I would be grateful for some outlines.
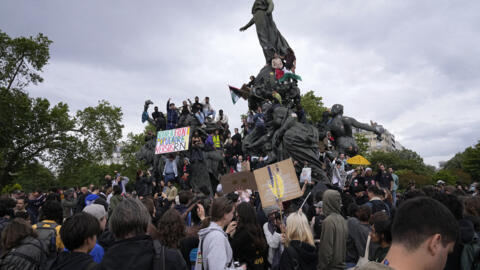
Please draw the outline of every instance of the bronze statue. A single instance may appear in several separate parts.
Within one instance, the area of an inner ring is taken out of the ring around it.
[[[281,34],[277,28],[273,20],[272,14],[274,7],[273,0],[255,0],[252,9],[253,18],[244,26],[240,28],[240,31],[244,31],[254,24],[255,24],[259,41],[263,51],[267,63],[270,63],[275,53],[282,57],[286,55],[287,51],[290,47],[287,42]]]
[[[358,146],[355,141],[352,135],[352,126],[358,128],[369,131],[373,132],[378,135],[379,140],[383,130],[379,130],[373,126],[359,122],[353,118],[343,116],[343,105],[339,104],[336,104],[332,106],[331,112],[332,118],[327,124],[327,127],[331,133],[334,138],[334,142],[336,150],[340,153],[344,153],[353,156],[357,154],[358,150]]]

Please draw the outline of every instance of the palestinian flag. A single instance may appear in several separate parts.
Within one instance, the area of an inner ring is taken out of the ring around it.
[[[237,104],[236,103],[240,98],[240,97],[237,93],[241,92],[240,91],[240,89],[234,87],[229,85],[230,92],[233,104]]]
[[[302,79],[299,75],[292,73],[285,73],[279,80],[280,83],[289,79],[294,79],[298,81],[301,81]]]

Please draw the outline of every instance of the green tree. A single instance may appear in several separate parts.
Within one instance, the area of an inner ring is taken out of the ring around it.
[[[464,171],[470,174],[475,181],[479,181],[480,179],[480,141],[473,147],[469,147],[464,151],[463,156],[463,160],[462,165],[464,169]]]
[[[377,169],[377,164],[382,163],[387,167],[391,167],[396,170],[400,180],[406,182],[408,185],[408,181],[412,180],[416,181],[417,185],[432,184],[432,177],[435,172],[434,167],[425,164],[422,158],[415,152],[411,150],[405,149],[405,150],[389,152],[375,151],[368,154],[367,159],[371,162],[374,169]]]
[[[399,177],[400,187],[401,189],[405,189],[408,185],[409,182],[412,181],[415,183],[416,187],[421,187],[427,185],[433,184],[433,181],[431,176],[418,174],[410,170],[400,169],[402,170],[397,170],[396,173]]]
[[[301,104],[306,113],[306,117],[309,122],[314,123],[321,121],[323,112],[327,110],[327,108],[323,106],[323,104],[322,97],[316,97],[313,91],[310,91],[301,96]]]
[[[74,116],[70,115],[67,104],[61,103],[51,106],[49,100],[42,98],[32,98],[23,90],[31,83],[36,84],[43,81],[39,73],[49,60],[49,47],[52,42],[42,34],[29,38],[21,37],[12,39],[0,30],[0,185],[6,185],[12,183],[16,178],[26,176],[37,177],[42,174],[46,179],[50,179],[44,167],[37,164],[47,162],[61,175],[60,179],[78,179],[85,176],[87,182],[91,175],[95,176],[107,168],[101,167],[101,161],[110,157],[115,147],[122,136],[122,114],[121,109],[103,100],[96,106],[77,111]]]
[[[455,185],[455,184],[458,179],[458,177],[449,170],[442,169],[444,170],[440,170],[433,175],[433,177],[432,177],[434,182],[441,180],[445,181],[448,185]]]
[[[39,189],[43,191],[47,190],[52,187],[59,187],[59,184],[52,172],[42,164],[36,161],[32,162],[24,165],[19,171],[14,180],[15,183],[19,183],[25,191],[29,192]]]
[[[364,134],[359,133],[355,133],[354,136],[356,142],[358,146],[358,154],[365,156],[367,153],[368,148],[368,144],[369,140],[366,138]]]
[[[68,114],[68,105],[61,103],[51,107],[47,99],[38,98],[34,99],[29,97],[27,93],[19,90],[8,90],[5,88],[0,88],[0,155],[2,158],[0,165],[0,176],[1,180],[0,184],[5,185],[10,183],[13,179],[13,174],[30,162],[36,159],[45,161],[55,156],[56,152],[61,152],[68,148],[72,135],[68,132],[75,128],[75,124]]]
[[[43,78],[38,73],[47,63],[50,57],[49,51],[49,47],[52,42],[40,32],[36,37],[24,37],[12,38],[0,30],[0,88],[6,88],[7,90],[16,89],[20,90],[24,88],[30,83],[35,83],[42,82]]]

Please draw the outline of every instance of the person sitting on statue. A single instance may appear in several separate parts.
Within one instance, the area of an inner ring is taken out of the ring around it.
[[[167,123],[166,128],[167,130],[176,128],[178,123],[178,113],[174,103],[170,103],[171,98],[169,98],[167,102]]]
[[[306,115],[304,110],[301,104],[296,104],[296,108],[295,113],[297,114],[297,118],[299,122],[304,123],[306,123]]]
[[[203,112],[205,117],[207,117],[212,116],[215,120],[216,112],[211,105],[209,101],[209,97],[205,97],[204,103],[202,104],[203,108]]]
[[[295,73],[296,65],[296,57],[292,49],[290,48],[287,49],[287,53],[284,58],[285,62],[285,68],[293,73]]]
[[[242,140],[242,137],[240,133],[239,134],[239,130],[238,128],[234,128],[234,135],[232,136],[232,140],[235,139],[239,142],[243,141]]]
[[[220,130],[218,129],[216,129],[214,134],[212,138],[214,147],[217,150],[222,148],[222,136],[220,136]]]
[[[214,130],[213,132],[212,130],[205,141],[204,145],[205,145],[204,147],[205,151],[210,151],[214,150],[214,143],[213,138],[215,135]]]
[[[161,112],[158,111],[158,106],[155,106],[154,108],[154,112],[152,113],[152,117],[155,121],[159,116],[160,118]]]
[[[250,88],[252,88],[254,86],[255,82],[255,76],[251,75],[250,77],[250,81],[249,82],[246,86]]]
[[[166,159],[164,157],[165,165],[163,172],[165,183],[167,183],[171,181],[175,182],[178,176],[178,170],[177,163],[179,159],[179,157],[174,155],[173,153],[169,153]]]
[[[259,129],[264,131],[265,129],[265,117],[262,111],[262,107],[261,109],[260,105],[257,109],[257,113],[255,114],[253,118],[253,122],[255,123],[255,127]]]
[[[197,160],[203,160],[203,152],[201,148],[203,146],[202,139],[200,136],[198,131],[196,130],[193,134],[191,144],[192,142],[192,146],[190,152],[190,160],[192,163],[196,161]]]
[[[194,102],[193,105],[190,99],[187,99],[190,105],[191,105],[191,110],[193,114],[194,112],[194,114],[198,112],[199,111],[203,111],[203,105],[199,102],[199,98],[197,95],[194,100],[195,100],[195,104]]]
[[[204,129],[205,127],[204,123],[205,121],[205,116],[203,113],[203,105],[199,102],[199,98],[197,95],[195,98],[195,103],[192,104],[192,103],[189,98],[188,101],[191,107],[191,111],[197,119]]]
[[[224,113],[222,109],[220,109],[218,114],[215,120],[216,123],[220,125],[226,129],[228,128],[228,118]]]
[[[282,98],[280,94],[275,90],[273,90],[272,95],[273,99],[273,103],[276,104],[282,104]]]
[[[189,104],[185,100],[182,102],[182,106],[180,110],[180,115],[178,123],[180,125],[185,126],[185,123],[184,123],[188,116],[189,115],[191,114],[191,108]]]

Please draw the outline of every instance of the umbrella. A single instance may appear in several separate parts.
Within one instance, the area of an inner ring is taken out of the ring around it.
[[[348,163],[352,165],[369,165],[371,164],[367,159],[360,155],[357,155],[347,160],[347,164]]]

